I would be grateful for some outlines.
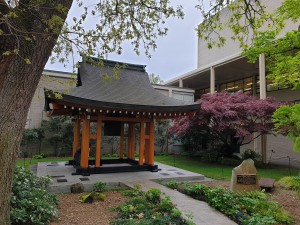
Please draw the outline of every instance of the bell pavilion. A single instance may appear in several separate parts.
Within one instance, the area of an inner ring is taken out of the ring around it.
[[[147,170],[152,171],[157,171],[157,165],[154,164],[154,138],[155,120],[171,119],[192,113],[199,109],[199,104],[193,103],[189,103],[165,96],[153,88],[146,73],[144,65],[137,65],[118,62],[107,60],[101,60],[102,66],[98,66],[94,63],[99,59],[91,58],[84,62],[79,63],[77,78],[77,85],[66,94],[49,90],[45,90],[45,109],[49,116],[64,115],[70,116],[74,122],[73,154],[73,159],[69,163],[73,165],[76,169],[75,174],[79,174],[88,175],[94,173],[119,172]],[[105,160],[101,159],[101,147],[103,135],[112,136],[119,136],[120,143],[119,148],[119,159],[109,160]],[[94,160],[89,159],[90,139],[95,139],[96,143],[95,156]],[[117,78],[106,79],[107,75],[112,75],[118,74]],[[94,132],[91,131],[91,123],[97,124]],[[116,164],[113,166],[105,166],[105,164]],[[138,158],[135,158],[135,152],[138,152]],[[140,143],[136,143],[138,139]]]

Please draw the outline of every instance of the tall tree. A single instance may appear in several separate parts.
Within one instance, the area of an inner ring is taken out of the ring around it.
[[[296,105],[283,106],[276,110],[273,116],[273,118],[275,129],[276,132],[283,135],[286,135],[293,140],[294,144],[294,150],[298,152],[300,152],[300,105],[296,103]]]
[[[278,38],[278,35],[281,30],[268,30],[263,32],[259,32],[257,36],[254,39],[254,44],[244,52],[244,55],[248,57],[251,62],[256,61],[260,53],[264,53],[267,57],[267,68],[269,72],[268,78],[273,80],[273,82],[283,85],[292,86],[294,90],[300,88],[300,25],[297,30],[293,30],[285,33],[282,37]],[[294,150],[300,152],[300,132],[299,134],[300,126],[300,107],[297,103],[296,105],[283,106],[276,110],[274,114],[273,119],[277,133],[287,135],[294,143]],[[285,0],[279,8],[275,12],[276,17],[284,21],[289,20],[295,23],[299,22],[300,16],[300,0]]]
[[[250,62],[255,62],[260,54],[263,53],[267,56],[267,68],[269,72],[268,78],[273,80],[273,82],[282,84],[283,85],[288,85],[292,84],[294,89],[300,88],[300,27],[296,30],[292,30],[285,33],[282,37],[278,38],[279,32],[281,32],[281,29],[277,30],[268,30],[263,32],[259,32],[257,36],[254,39],[253,45],[244,52],[244,55],[247,56]],[[300,16],[299,10],[300,6],[300,1],[294,0],[285,0],[279,8],[275,11],[275,15],[283,21],[288,20],[288,19],[296,23],[299,22]]]
[[[181,7],[175,9],[169,5],[169,0],[126,1],[114,0],[101,0],[92,2],[86,6],[81,1],[63,0],[0,0],[0,122],[0,225],[10,225],[10,219],[9,215],[10,209],[9,202],[13,171],[20,144],[28,110],[34,93],[45,65],[53,50],[52,59],[64,63],[68,56],[77,51],[87,55],[102,57],[107,53],[112,52],[122,53],[122,42],[127,40],[131,42],[135,51],[139,54],[139,47],[141,43],[148,54],[150,50],[156,48],[155,40],[157,36],[164,36],[168,30],[164,26],[165,18],[176,16],[181,18],[183,14]],[[81,13],[68,25],[65,21],[72,4],[81,7]],[[92,21],[88,19],[92,17]]]
[[[164,82],[160,77],[159,75],[155,75],[154,73],[151,73],[147,76],[149,76],[150,83],[153,84],[162,84]]]
[[[257,97],[239,92],[233,94],[231,93],[221,92],[223,93],[208,94],[202,95],[199,104],[201,104],[201,108],[194,115],[188,115],[176,120],[175,121],[171,131],[179,136],[183,136],[191,131],[191,129],[202,130],[206,131],[213,139],[218,140],[222,143],[223,151],[224,154],[229,155],[239,151],[240,146],[249,143],[254,139],[263,134],[270,134],[273,127],[272,115],[275,110],[279,107],[280,103],[270,98],[263,100],[258,99]],[[256,132],[256,136],[252,135]]]

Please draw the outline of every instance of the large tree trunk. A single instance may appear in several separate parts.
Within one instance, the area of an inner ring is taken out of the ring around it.
[[[0,225],[10,225],[10,196],[12,180],[16,159],[18,155],[21,140],[26,121],[28,110],[35,91],[45,65],[57,40],[58,36],[54,34],[43,34],[46,26],[43,22],[35,17],[27,18],[33,14],[25,10],[20,17],[11,20],[9,21],[25,32],[35,32],[40,34],[36,35],[32,42],[23,40],[22,37],[17,38],[13,36],[0,36]],[[65,21],[66,15],[58,14],[54,7],[49,8],[41,13],[44,19],[49,19],[53,14],[62,17]],[[23,58],[17,55],[3,56],[2,52],[19,48],[20,55],[31,60],[31,65],[26,64]],[[52,0],[54,1],[46,1],[49,7],[50,2],[56,5],[59,3],[71,8],[72,0],[64,1]],[[1,24],[0,29],[7,33],[11,32],[5,24]]]

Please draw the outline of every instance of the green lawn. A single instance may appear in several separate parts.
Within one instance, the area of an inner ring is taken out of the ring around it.
[[[226,180],[230,180],[233,166],[223,166],[219,164],[214,164],[201,162],[197,159],[186,156],[172,155],[168,155],[166,156],[155,156],[155,161],[187,170],[204,175],[211,178],[215,179]],[[259,178],[264,177],[268,178],[272,178],[278,180],[283,177],[290,175],[288,167],[281,167],[269,166],[266,168],[257,168]],[[64,161],[66,162],[72,158],[66,157],[64,158],[55,158],[33,159],[25,159],[25,166],[27,169],[30,164],[36,164],[39,162],[59,162]],[[291,169],[291,176],[298,176],[300,171],[296,169]],[[17,162],[17,166],[24,166],[24,160],[20,158]]]
[[[30,167],[29,166],[29,165],[36,164],[39,162],[66,162],[72,158],[70,157],[60,158],[56,158],[57,157],[53,158],[49,158],[37,159],[32,159],[26,158],[25,160],[23,159],[18,159],[16,163],[16,166],[24,166],[26,168]]]
[[[197,159],[185,156],[178,156],[168,155],[166,156],[155,156],[155,160],[162,163],[173,166],[204,175],[211,178],[216,179],[230,180],[233,166],[223,166],[219,164],[213,164],[201,162]],[[257,168],[259,178],[264,177],[268,178],[272,178],[278,180],[283,177],[290,175],[288,167],[281,167],[269,166],[266,168]],[[291,169],[291,176],[298,176],[300,171],[296,169]]]

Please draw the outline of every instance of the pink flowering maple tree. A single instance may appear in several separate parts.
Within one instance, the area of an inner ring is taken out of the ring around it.
[[[198,101],[201,106],[199,110],[194,114],[185,116],[175,120],[173,125],[170,130],[173,133],[180,138],[182,137],[194,129],[204,130],[208,133],[211,139],[216,140],[220,143],[222,151],[224,155],[231,155],[235,152],[239,152],[240,146],[249,143],[256,138],[263,134],[271,134],[273,128],[272,115],[277,108],[283,104],[271,98],[261,100],[254,96],[240,92],[234,93],[221,92],[223,93],[207,94],[203,95]]]

